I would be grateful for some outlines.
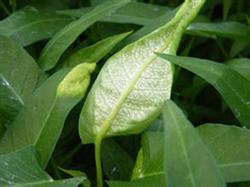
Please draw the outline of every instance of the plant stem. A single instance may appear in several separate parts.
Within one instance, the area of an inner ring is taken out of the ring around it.
[[[101,148],[102,138],[99,136],[97,136],[95,143],[95,155],[96,171],[96,175],[97,187],[103,187],[103,176],[102,172],[101,157]]]

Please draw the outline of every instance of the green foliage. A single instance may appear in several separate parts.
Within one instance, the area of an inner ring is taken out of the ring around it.
[[[250,40],[249,13],[250,1],[246,0],[233,1],[229,0],[211,1],[197,0],[70,0],[0,0],[0,186],[24,187],[29,186],[53,187],[62,186],[75,187],[79,186],[144,187],[164,186],[169,187],[195,186],[200,187],[248,187],[250,179],[250,107]]]

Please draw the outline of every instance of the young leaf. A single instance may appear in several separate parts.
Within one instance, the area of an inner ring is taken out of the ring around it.
[[[207,35],[213,36],[213,35],[227,38],[236,39],[250,42],[250,27],[246,25],[242,24],[238,22],[223,22],[219,23],[194,23],[190,24],[188,28],[187,27],[187,32],[194,35],[209,36]]]
[[[250,130],[241,128],[235,126],[231,126],[219,124],[206,124],[198,127],[198,131],[205,143],[213,154],[216,160],[218,166],[223,174],[225,181],[230,182],[237,182],[250,180],[250,172],[249,174],[250,166],[250,150],[248,149],[250,145]]]
[[[165,162],[165,168],[167,180],[171,186],[176,187],[184,186],[187,187],[194,187],[198,186],[209,187],[224,187],[225,185],[223,178],[219,170],[216,166],[215,161],[211,153],[210,153],[193,126],[186,118],[182,111],[170,100],[166,102],[166,103],[163,109],[163,117],[165,125],[165,129],[164,138],[165,136],[164,148],[165,154],[164,158]],[[207,171],[204,173],[201,171]]]
[[[23,48],[18,45],[12,40],[4,36],[0,36],[0,72],[5,78],[13,88],[16,93],[24,102],[28,99],[30,95],[40,82],[46,78],[46,75],[42,72],[33,59]]]
[[[238,120],[245,126],[250,127],[250,82],[238,73],[226,65],[220,64],[209,60],[205,60],[196,58],[186,57],[180,57],[172,56],[164,54],[158,54],[163,58],[188,70],[198,75],[214,86],[222,96],[235,115]]]
[[[228,65],[233,69],[239,73],[244,77],[250,81],[250,59],[246,58],[236,58],[238,59],[233,59],[227,62],[227,66]]]
[[[39,155],[39,161],[43,168],[46,166],[61,132],[65,119],[72,108],[83,98],[90,81],[90,73],[95,69],[95,64],[84,63],[77,66],[70,71],[67,69],[61,70],[47,80],[42,86],[37,89],[23,108],[17,117],[5,133],[0,145],[0,152],[4,153],[12,151],[30,144],[35,145]]]
[[[160,174],[158,175],[154,175],[146,177],[141,179],[129,181],[130,182],[120,181],[108,181],[108,185],[111,187],[149,187],[156,186],[163,187],[167,186],[166,183],[165,179],[164,174]]]
[[[104,16],[109,14],[128,3],[131,0],[108,0],[108,1],[101,4],[97,6],[77,20],[72,22],[66,26],[57,33],[55,35],[52,39],[48,42],[43,50],[39,59],[39,63],[41,66],[43,70],[49,70],[54,67],[57,63],[60,57],[63,53],[75,40],[82,32],[95,22],[100,19]]]
[[[118,43],[128,36],[131,32],[126,33],[120,34],[106,38],[88,47],[81,49],[80,49],[71,55],[65,62],[64,66],[69,67],[73,67],[78,64],[85,62],[93,63],[97,63],[102,58],[110,52],[115,46]]]
[[[23,105],[24,104],[22,99],[18,96],[13,88],[4,77],[0,73],[0,124],[4,124],[8,123],[14,119]]]
[[[172,20],[164,26],[160,28],[136,42],[127,46],[109,59],[105,64],[98,76],[88,96],[82,111],[80,119],[80,124],[79,129],[81,138],[83,143],[100,142],[104,138],[108,136],[137,133],[142,131],[155,117],[159,115],[161,107],[164,101],[170,97],[170,93],[173,73],[170,64],[163,61],[154,54],[154,51],[164,51],[171,54],[175,53],[182,34],[186,26],[196,15],[204,2],[205,1],[185,1],[180,10]]]
[[[26,7],[16,12],[15,12],[4,20],[0,21],[0,34],[9,37],[13,39],[23,46],[26,46],[40,40],[49,38],[53,36],[56,32],[67,24],[72,20],[72,18],[54,13],[45,11],[41,11],[33,7]]]
[[[34,147],[30,146],[24,148],[8,154],[0,155],[0,186],[7,185],[11,185],[23,183],[27,183],[47,180],[48,181],[52,181],[52,178],[45,172],[41,169],[39,165],[35,156],[35,151]]]

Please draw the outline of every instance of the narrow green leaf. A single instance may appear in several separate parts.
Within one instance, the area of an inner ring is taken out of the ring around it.
[[[233,69],[239,73],[244,77],[250,81],[250,59],[246,58],[236,58],[238,59],[233,59],[227,62],[227,66],[228,65]]]
[[[5,78],[13,88],[17,95],[19,95],[24,102],[28,99],[30,95],[40,82],[46,78],[46,75],[42,72],[33,59],[23,48],[18,45],[12,40],[4,36],[0,36],[0,72]]]
[[[13,88],[4,77],[0,73],[0,124],[5,124],[11,122],[15,117],[16,116],[23,105],[24,104],[20,96],[18,96]]]
[[[108,181],[108,185],[111,187],[151,187],[156,186],[163,187],[167,187],[164,176],[164,174],[159,174],[161,175],[154,175],[140,179],[131,181],[130,182],[120,181]]]
[[[165,143],[164,148],[165,154],[164,158],[165,162],[165,168],[167,180],[171,186],[176,187],[184,186],[187,187],[194,187],[198,186],[207,187],[221,187],[226,186],[222,176],[211,153],[210,153],[193,126],[187,119],[180,109],[170,100],[166,102],[166,103],[163,109],[163,117],[165,125],[165,131],[164,135],[165,139]]]
[[[69,45],[73,43],[78,36],[91,25],[95,22],[99,20],[104,16],[109,14],[128,3],[131,0],[107,0],[109,1],[103,3],[99,5],[77,20],[72,22],[66,26],[57,33],[55,35],[47,44],[43,50],[41,55],[39,59],[39,63],[41,66],[43,70],[49,70],[55,66],[63,53],[69,46]]]
[[[0,186],[7,185],[11,185],[11,186],[15,184],[26,183],[42,181],[43,180],[52,181],[52,179],[46,172],[41,169],[39,165],[35,156],[35,151],[34,147],[29,146],[14,152],[13,152],[9,154],[0,155]]]
[[[67,24],[72,20],[72,18],[54,13],[51,12],[41,11],[33,7],[26,7],[16,12],[15,12],[4,20],[0,21],[0,34],[9,37],[13,39],[23,46],[26,46],[40,40],[49,38],[53,36],[56,32]]]
[[[218,23],[191,23],[187,29],[187,33],[194,35],[198,35],[207,37],[208,36],[218,36],[228,38],[241,40],[250,42],[250,27],[241,23],[237,22],[222,22]]]
[[[144,25],[149,24],[152,19],[162,15],[168,11],[169,11],[169,8],[165,6],[161,6],[153,4],[144,3],[134,1],[136,2],[131,2],[119,9],[113,14],[109,16],[102,18],[101,21],[109,22],[126,23],[132,23],[140,25]],[[58,11],[58,13],[69,16],[74,17],[80,17],[86,13],[88,11],[92,9],[89,7],[85,8],[73,9]]]
[[[35,145],[39,155],[39,161],[43,168],[46,166],[61,132],[63,127],[64,122],[69,112],[84,96],[90,81],[90,73],[95,69],[95,64],[84,63],[77,66],[70,71],[67,69],[61,70],[47,80],[42,86],[38,88],[30,98],[17,117],[5,133],[0,145],[0,152],[4,153],[12,151],[30,144]]]
[[[250,150],[248,149],[250,145],[250,130],[241,128],[235,126],[231,126],[219,124],[206,124],[198,127],[198,131],[205,143],[213,154],[216,160],[218,166],[222,172],[225,180],[228,182],[237,182],[250,180],[250,172],[249,174],[250,166]]]
[[[94,63],[96,63],[100,60],[112,50],[117,44],[118,43],[128,36],[131,32],[127,32],[127,33],[120,34],[106,38],[88,47],[80,49],[71,55],[65,62],[64,66],[69,67],[73,67],[78,64],[85,62]]]
[[[134,162],[131,156],[118,144],[113,140],[112,139],[108,139],[103,142],[102,153],[103,168],[105,173],[110,180],[129,180],[131,176],[131,174],[134,164]]]
[[[172,56],[164,54],[158,54],[163,58],[188,70],[198,75],[214,86],[217,90],[222,96],[238,120],[245,126],[250,127],[250,82],[238,73],[226,65],[221,64],[208,60],[201,59],[188,57],[180,57]]]
[[[163,61],[154,54],[154,51],[164,51],[173,55],[176,52],[181,36],[189,22],[195,17],[204,2],[205,1],[185,1],[176,16],[171,21],[150,34],[146,36],[134,43],[130,44],[110,58],[105,64],[98,76],[88,96],[82,111],[80,119],[80,124],[79,129],[81,138],[83,143],[91,143],[100,141],[107,136],[111,136],[137,133],[142,131],[160,113],[160,109],[164,101],[170,97],[172,82],[173,71],[170,64]]]

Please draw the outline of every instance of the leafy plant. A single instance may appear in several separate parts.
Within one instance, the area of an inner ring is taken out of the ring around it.
[[[221,1],[189,0],[178,1],[146,0],[137,1],[127,0],[78,0],[30,1],[0,0],[0,77],[0,186],[49,186],[53,187],[62,186],[96,186],[125,187],[129,186],[206,187],[233,187],[250,186],[250,154],[249,150],[250,142],[250,62],[249,58],[250,52],[249,0],[236,1],[226,0]]]

